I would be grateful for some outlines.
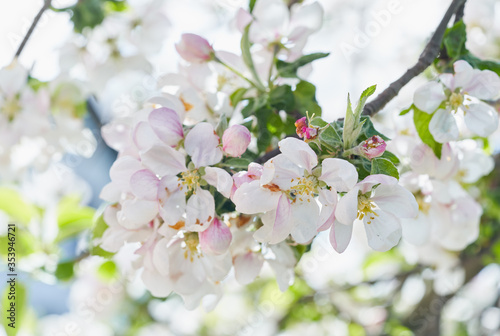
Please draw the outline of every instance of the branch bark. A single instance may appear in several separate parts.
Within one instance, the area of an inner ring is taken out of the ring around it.
[[[27,42],[32,34],[40,19],[44,12],[50,7],[51,1],[52,0],[44,0],[44,4],[35,17],[29,29],[20,45],[17,50],[15,54],[15,58],[19,57],[23,50]]]
[[[371,116],[378,112],[390,101],[397,96],[400,90],[412,79],[420,74],[429,66],[430,66],[439,53],[442,40],[448,24],[452,16],[456,13],[458,13],[461,8],[463,14],[463,6],[467,0],[453,0],[433,35],[420,56],[417,63],[412,68],[408,69],[404,75],[394,82],[386,89],[374,100],[364,106],[363,114]]]

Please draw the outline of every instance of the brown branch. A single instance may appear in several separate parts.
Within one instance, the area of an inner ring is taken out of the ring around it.
[[[451,18],[464,4],[466,0],[453,0],[433,35],[421,54],[417,63],[412,68],[408,69],[404,75],[394,82],[386,89],[374,100],[369,103],[364,107],[363,114],[372,116],[378,112],[390,101],[397,96],[400,90],[412,79],[424,71],[427,67],[431,65],[434,60],[438,55],[443,37],[448,24]]]
[[[26,44],[33,32],[41,17],[45,11],[46,10],[50,7],[51,1],[52,0],[44,0],[44,4],[33,20],[32,24],[29,29],[20,45],[15,54],[15,58],[19,57],[23,50]]]

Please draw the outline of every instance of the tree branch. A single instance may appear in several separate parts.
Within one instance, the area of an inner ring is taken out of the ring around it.
[[[46,10],[50,7],[51,1],[52,0],[44,0],[44,4],[38,13],[35,17],[29,29],[20,45],[15,54],[15,58],[19,57],[23,50],[26,44],[33,32],[41,17],[45,11]]]
[[[381,110],[388,102],[392,100],[409,81],[420,74],[429,66],[430,66],[439,53],[440,48],[444,33],[451,18],[465,4],[466,0],[453,0],[433,35],[421,54],[417,63],[412,68],[408,69],[404,75],[394,82],[386,89],[374,100],[369,103],[364,107],[363,114],[372,116]]]

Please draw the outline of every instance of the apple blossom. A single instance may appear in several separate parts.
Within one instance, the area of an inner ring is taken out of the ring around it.
[[[206,62],[212,60],[214,57],[214,50],[207,40],[197,35],[193,34],[183,34],[180,41],[175,46],[177,51],[182,58],[189,62],[198,63]]]
[[[296,130],[297,135],[301,138],[308,140],[315,138],[317,135],[317,128],[308,126],[307,119],[306,117],[302,117],[295,122]]]
[[[219,218],[215,218],[209,227],[204,231],[199,233],[199,238],[201,250],[207,253],[216,254],[221,254],[225,253],[228,249],[230,245],[232,237],[231,233],[229,229]]]
[[[365,156],[366,158],[371,159],[382,156],[384,153],[387,146],[384,140],[378,135],[375,135],[370,138],[366,140],[359,144],[358,148],[361,155]]]
[[[249,130],[245,126],[239,125],[232,125],[224,131],[222,138],[223,151],[230,156],[235,157],[239,157],[246,151],[251,140],[251,135]]]
[[[443,143],[459,139],[459,130],[455,118],[459,112],[464,114],[465,122],[469,130],[478,135],[484,137],[489,135],[498,128],[498,114],[493,107],[481,101],[484,100],[494,100],[500,93],[500,79],[497,74],[489,70],[480,70],[474,69],[465,61],[460,60],[454,63],[455,74],[443,74],[439,76],[440,82],[433,81],[426,84],[417,90],[414,95],[414,103],[420,110],[433,115],[429,125],[429,130],[436,141]]]

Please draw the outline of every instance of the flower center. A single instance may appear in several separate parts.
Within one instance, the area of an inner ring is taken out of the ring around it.
[[[360,221],[361,220],[366,216],[370,218],[370,221],[367,221],[367,224],[371,224],[371,220],[373,220],[377,215],[374,210],[375,206],[375,205],[369,197],[363,194],[362,194],[358,196],[358,213],[357,217]]]
[[[194,232],[187,232],[184,237],[185,249],[184,253],[184,257],[188,260],[188,256],[191,262],[193,261],[194,257],[195,256],[200,257],[200,253],[198,249],[199,244],[199,240],[198,233]]]
[[[3,105],[1,110],[7,117],[9,121],[12,121],[17,113],[21,110],[21,106],[17,98],[18,97],[13,97],[13,98],[6,100]]]
[[[191,104],[184,99],[182,95],[179,98],[181,101],[184,107],[186,112],[189,112],[194,106],[195,105]]]
[[[312,175],[306,177],[302,177],[297,179],[297,184],[291,187],[289,191],[289,196],[294,202],[298,196],[300,201],[304,200],[299,196],[309,196],[314,197],[317,193],[318,181],[316,177]],[[292,182],[294,181],[292,178]]]
[[[201,178],[199,174],[197,169],[193,170],[189,170],[181,173],[181,177],[179,178],[180,184],[184,185],[186,188],[186,195],[190,192],[196,193],[196,189],[200,186],[200,180]]]
[[[453,92],[450,97],[449,100],[450,105],[452,109],[456,111],[463,103],[464,102],[464,98],[463,94]]]
[[[418,195],[415,197],[419,208],[419,211],[425,214],[428,214],[429,210],[431,205],[429,201],[427,201],[423,195]]]

